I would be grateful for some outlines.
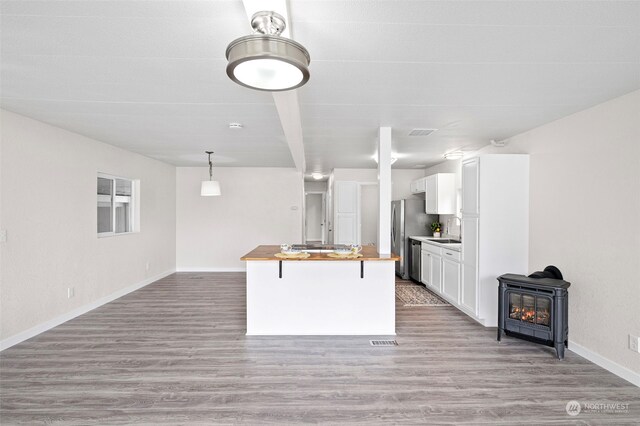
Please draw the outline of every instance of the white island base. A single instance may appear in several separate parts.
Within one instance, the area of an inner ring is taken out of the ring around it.
[[[395,335],[395,274],[394,261],[362,261],[358,260],[320,261],[282,261],[282,278],[280,274],[279,260],[247,260],[247,335]]]

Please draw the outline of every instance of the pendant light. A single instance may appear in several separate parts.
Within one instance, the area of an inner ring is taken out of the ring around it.
[[[284,18],[280,15],[271,11],[256,12],[252,17],[251,22],[254,34],[238,38],[229,44],[226,51],[226,57],[228,61],[226,72],[230,79],[243,86],[258,90],[275,92],[295,89],[305,84],[310,78],[309,68],[310,56],[307,50],[299,43],[281,35],[286,26]]]
[[[213,153],[212,151],[205,151],[206,154],[208,154],[209,172],[209,180],[205,181],[202,181],[201,186],[201,196],[220,196],[221,194],[220,186],[218,181],[212,181],[212,171],[213,167],[211,157]]]

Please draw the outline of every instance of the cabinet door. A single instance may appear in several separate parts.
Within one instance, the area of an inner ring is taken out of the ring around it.
[[[479,158],[475,158],[470,160],[463,162],[462,169],[462,215],[479,215]]]
[[[478,316],[477,288],[478,284],[477,279],[477,266],[474,264],[463,264],[462,268],[461,297],[461,304],[469,311],[475,315]]]
[[[438,214],[438,175],[433,175],[425,178],[426,182],[425,208],[426,213],[431,214]]]
[[[426,191],[426,178],[422,178],[416,181],[417,185],[417,192],[422,193]]]
[[[452,301],[457,304],[459,303],[460,283],[460,263],[446,259],[442,260],[443,268],[442,272],[443,280],[443,293]]]
[[[478,314],[478,283],[477,276],[478,254],[479,218],[475,217],[466,217],[462,219],[462,233],[463,237],[462,250],[462,265],[461,304],[469,311],[476,315]]]
[[[428,252],[423,250],[421,253],[421,282],[429,287],[431,285],[430,281],[431,267],[431,254]]]
[[[461,232],[462,236],[461,257],[462,263],[472,265],[476,265],[478,261],[478,248],[479,226],[479,218],[475,217],[464,217],[461,221]]]
[[[418,187],[418,181],[416,180],[417,181],[412,181],[410,184],[410,192],[413,194],[418,192],[417,185]]]
[[[439,255],[431,254],[430,259],[431,259],[430,274],[430,281],[432,289],[439,293],[442,292],[442,257]]]

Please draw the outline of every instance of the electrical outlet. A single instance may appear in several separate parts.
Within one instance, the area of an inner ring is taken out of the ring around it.
[[[145,265],[145,268],[147,272],[150,270],[150,262],[147,261]]]
[[[1,231],[0,229],[0,243],[6,243],[7,241],[7,231],[6,229],[2,229]]]
[[[639,350],[640,344],[640,338],[636,336],[629,334],[629,349],[635,352],[640,353],[640,348]]]
[[[75,294],[74,287],[69,287],[68,290],[68,297],[69,299],[73,297],[74,297]]]

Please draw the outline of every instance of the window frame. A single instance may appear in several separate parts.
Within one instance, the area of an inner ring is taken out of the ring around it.
[[[111,180],[110,210],[111,208],[111,231],[105,232],[97,232],[97,237],[100,238],[131,234],[139,232],[139,228],[138,224],[139,218],[139,205],[138,201],[139,185],[139,180],[135,179],[98,172],[96,178],[96,185],[99,178]],[[116,205],[117,201],[116,186],[116,179],[128,181],[131,183],[131,193],[128,204],[129,222],[129,230],[122,232],[116,232]],[[96,206],[101,200],[96,188]],[[96,221],[98,219],[96,210]],[[97,230],[97,222],[96,224],[96,232]]]

